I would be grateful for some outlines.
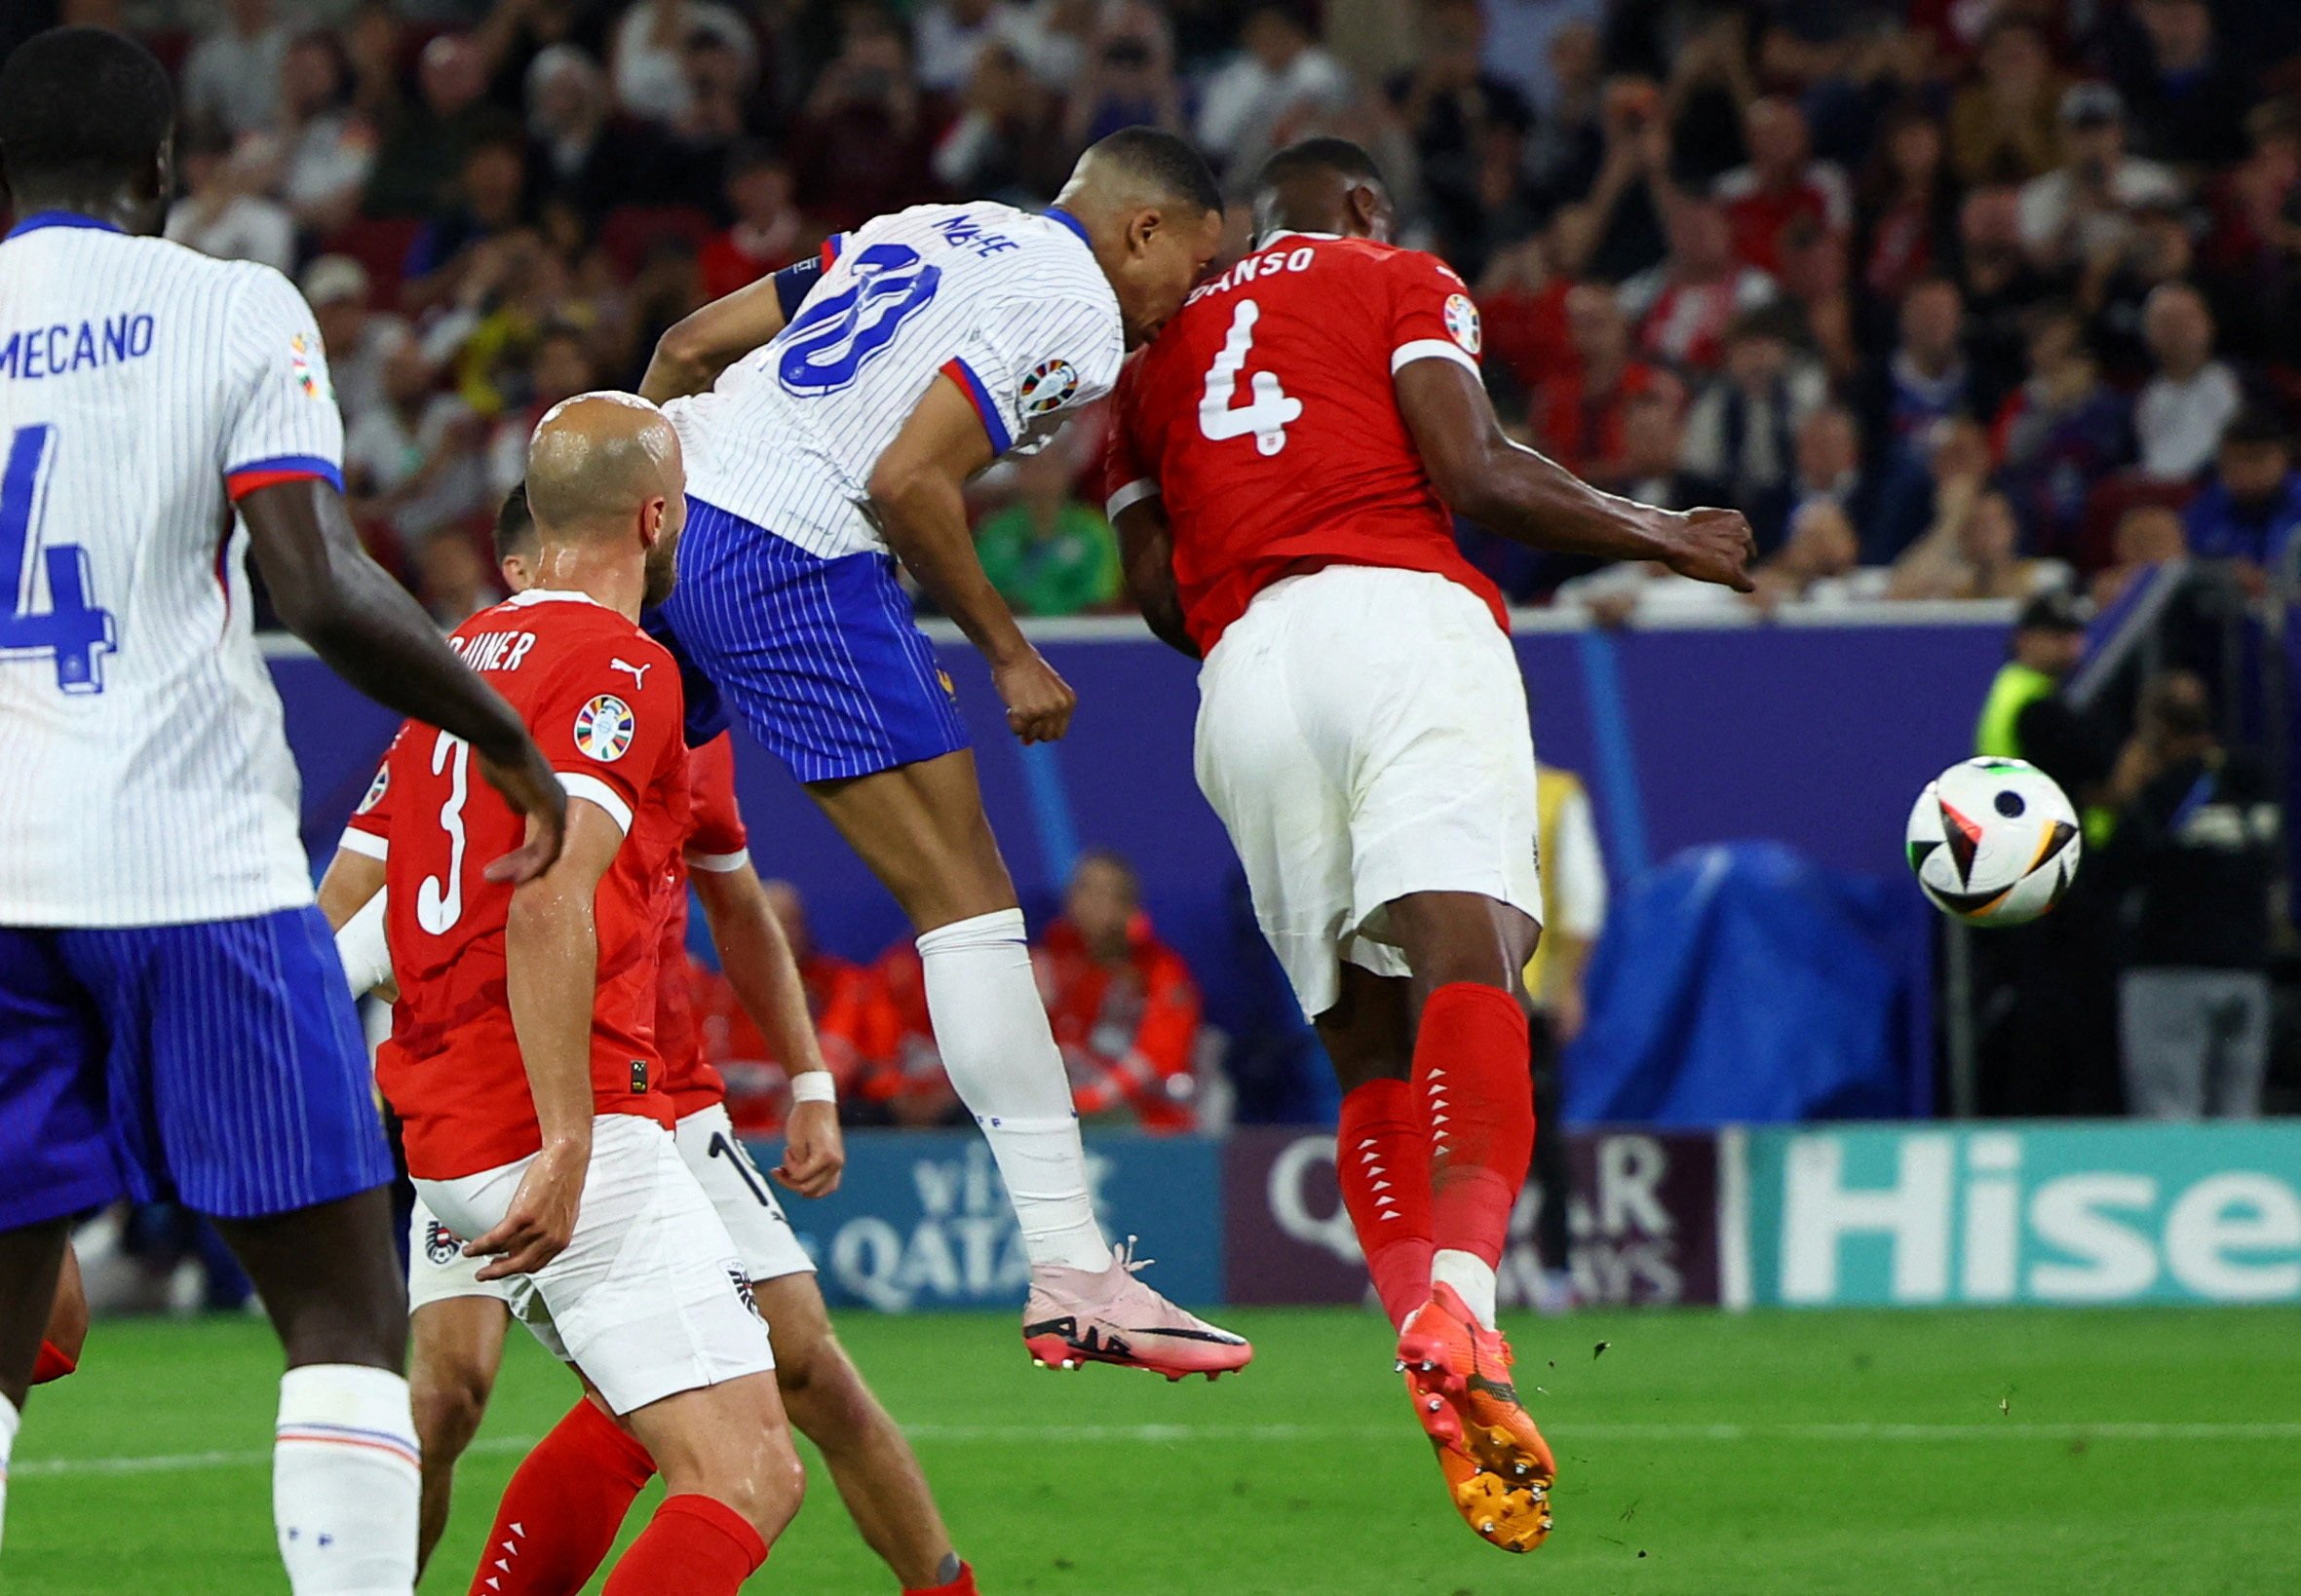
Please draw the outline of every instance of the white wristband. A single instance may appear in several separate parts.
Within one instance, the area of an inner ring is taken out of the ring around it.
[[[794,1104],[815,1102],[836,1103],[836,1084],[828,1070],[811,1070],[794,1075],[790,1079],[791,1097]]]

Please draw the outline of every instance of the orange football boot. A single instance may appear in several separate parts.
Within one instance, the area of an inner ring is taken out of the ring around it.
[[[1511,1380],[1512,1352],[1500,1332],[1482,1327],[1450,1286],[1439,1283],[1429,1302],[1409,1316],[1400,1333],[1397,1353],[1418,1420],[1436,1447],[1458,1509],[1482,1538],[1513,1551],[1531,1551],[1548,1535],[1552,1522],[1548,1500],[1556,1469],[1553,1453],[1518,1398]],[[1471,1478],[1458,1478],[1462,1463],[1448,1461],[1450,1451],[1473,1466]]]

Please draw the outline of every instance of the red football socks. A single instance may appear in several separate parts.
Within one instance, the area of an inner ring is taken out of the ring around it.
[[[1456,981],[1437,988],[1425,1003],[1413,1056],[1413,1074],[1430,1138],[1432,1181],[1431,1235],[1437,1250],[1472,1253],[1490,1269],[1499,1264],[1513,1208],[1529,1169],[1535,1123],[1529,1080],[1528,1020],[1515,997],[1498,987]]]
[[[746,1579],[765,1562],[769,1548],[750,1524],[726,1504],[696,1493],[667,1497],[643,1533],[624,1554],[604,1586],[603,1596],[735,1596]]]
[[[957,1576],[948,1582],[930,1587],[906,1588],[902,1596],[979,1596],[971,1566],[962,1561]]]
[[[1384,1310],[1396,1326],[1430,1298],[1433,1233],[1430,1141],[1410,1081],[1379,1079],[1363,1083],[1343,1096],[1338,1128],[1337,1173],[1342,1196]]]
[[[523,1460],[507,1487],[469,1596],[571,1596],[582,1589],[609,1553],[632,1502],[656,1471],[647,1451],[589,1399],[579,1401]]]

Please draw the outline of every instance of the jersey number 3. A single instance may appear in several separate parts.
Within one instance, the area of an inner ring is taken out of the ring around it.
[[[1260,308],[1250,297],[1239,301],[1227,338],[1208,369],[1199,414],[1202,433],[1208,439],[1218,442],[1251,435],[1261,456],[1276,456],[1286,444],[1285,428],[1302,415],[1302,402],[1285,395],[1275,372],[1254,372],[1249,383],[1250,399],[1244,405],[1234,405],[1238,381],[1252,349],[1253,333]]]
[[[86,550],[73,544],[40,545],[38,530],[42,516],[48,464],[55,442],[55,428],[37,424],[18,430],[10,439],[4,466],[0,466],[0,580],[10,585],[0,601],[0,657],[54,658],[58,688],[69,694],[92,694],[103,691],[100,656],[116,647],[113,615],[91,602],[89,561]],[[49,603],[45,611],[33,608],[44,573]]]
[[[463,907],[462,877],[467,842],[462,813],[469,795],[470,744],[444,731],[438,733],[431,758],[432,773],[436,776],[445,771],[449,776],[449,791],[438,817],[448,839],[449,856],[444,878],[428,875],[419,885],[416,903],[418,925],[428,935],[442,935],[459,921]]]

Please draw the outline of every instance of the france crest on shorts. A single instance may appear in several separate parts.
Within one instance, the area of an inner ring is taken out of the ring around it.
[[[577,714],[574,734],[577,746],[588,757],[602,763],[612,763],[621,758],[631,745],[635,730],[635,718],[626,702],[610,693],[592,698]]]

